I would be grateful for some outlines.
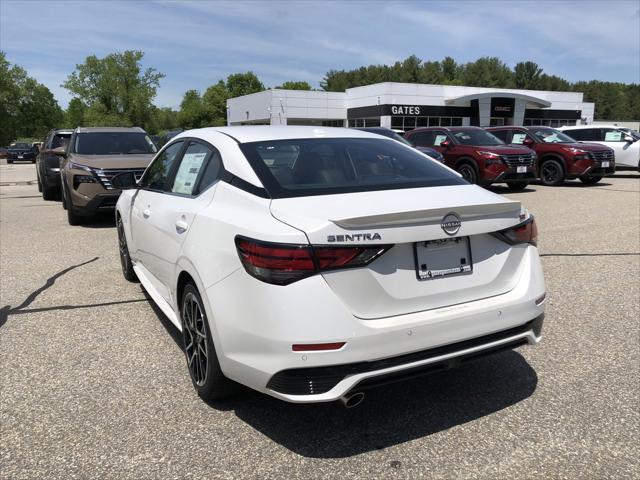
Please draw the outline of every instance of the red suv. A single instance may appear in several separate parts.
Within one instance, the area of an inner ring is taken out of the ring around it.
[[[614,152],[611,148],[593,143],[580,143],[561,131],[552,128],[541,126],[532,126],[526,127],[514,126],[506,127],[490,127],[486,129],[506,143],[517,145],[526,145],[538,154],[540,170],[540,179],[544,185],[552,186],[561,185],[565,179],[572,179],[579,178],[583,183],[594,184],[601,180],[604,175],[614,174],[615,170]]]
[[[459,172],[468,182],[484,185],[495,183],[506,183],[509,189],[516,191],[523,190],[531,180],[535,180],[537,176],[536,153],[524,146],[505,145],[503,141],[479,127],[430,127],[415,129],[405,133],[405,138],[416,147],[432,147],[443,154],[445,164]]]

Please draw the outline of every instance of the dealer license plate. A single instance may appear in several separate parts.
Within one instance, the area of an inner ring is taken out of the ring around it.
[[[458,274],[467,274],[472,272],[472,264],[470,244],[468,237],[458,237],[421,242],[415,243],[416,272],[419,280],[428,280]]]
[[[601,165],[603,169],[604,168],[608,168],[610,166],[610,162],[608,161],[603,161]]]
[[[525,166],[517,166],[517,173],[527,173],[527,167]]]

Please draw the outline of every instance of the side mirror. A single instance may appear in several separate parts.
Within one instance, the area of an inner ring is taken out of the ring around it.
[[[64,157],[66,157],[66,148],[62,146],[56,148],[51,150],[51,153],[57,156]]]
[[[452,146],[451,142],[448,139],[443,141],[440,144],[441,147],[449,148],[453,147]]]
[[[523,145],[528,147],[534,144],[534,142],[531,138],[527,137],[525,137],[525,139],[523,141]]]
[[[632,136],[627,134],[623,138],[624,141],[628,143],[633,143],[638,140],[636,139]]]
[[[139,189],[140,187],[135,178],[135,174],[132,172],[123,172],[116,175],[112,178],[111,183],[114,188],[121,189]]]

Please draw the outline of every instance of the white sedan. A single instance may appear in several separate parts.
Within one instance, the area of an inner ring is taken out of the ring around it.
[[[539,342],[544,315],[545,283],[536,245],[537,231],[534,218],[519,204],[464,181],[455,171],[392,139],[354,129],[262,126],[211,128],[187,131],[175,137],[158,153],[139,182],[126,172],[113,179],[122,190],[116,212],[122,270],[127,280],[140,281],[153,300],[183,334],[186,359],[194,387],[204,400],[227,397],[237,382],[286,401],[311,402],[342,400],[348,407],[360,403],[367,388],[401,378],[449,367],[479,355]]]

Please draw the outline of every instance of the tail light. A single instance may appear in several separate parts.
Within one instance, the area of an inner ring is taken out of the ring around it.
[[[528,243],[535,246],[537,243],[538,231],[534,216],[530,215],[528,219],[521,223],[513,227],[494,233],[493,235],[509,244],[513,245],[525,243]]]
[[[360,246],[348,247],[319,246],[275,243],[265,242],[238,236],[235,241],[240,259],[247,273],[260,280],[269,283],[279,285],[286,285],[321,272],[333,270],[360,267],[367,265],[391,248],[391,245]]]

